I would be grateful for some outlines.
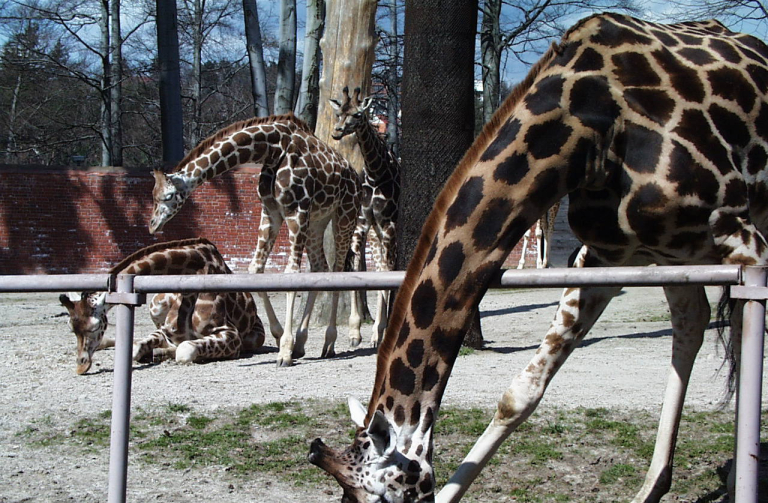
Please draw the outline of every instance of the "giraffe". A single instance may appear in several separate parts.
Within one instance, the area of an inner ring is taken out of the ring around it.
[[[537,261],[536,265],[537,269],[546,268],[549,266],[549,258],[551,251],[551,242],[554,231],[554,226],[556,217],[560,208],[560,202],[558,201],[552,207],[548,209],[544,217],[537,220],[534,233],[537,243]],[[517,269],[524,269],[526,258],[526,253],[531,236],[531,232],[529,228],[524,234],[520,260],[519,260]]]
[[[299,273],[302,256],[306,247],[311,272],[323,272],[329,270],[323,247],[323,232],[331,221],[336,253],[333,271],[343,270],[360,207],[360,180],[357,174],[339,153],[316,137],[307,124],[290,113],[237,122],[220,130],[203,141],[185,156],[169,175],[155,169],[154,206],[149,225],[149,232],[155,234],[178,212],[193,190],[206,181],[246,163],[263,164],[258,186],[262,207],[257,246],[249,272],[262,274],[283,220],[287,225],[290,243],[290,254],[285,273]],[[295,292],[287,292],[285,328],[280,325],[266,292],[260,292],[273,336],[279,342],[278,367],[291,366],[296,358],[304,357],[309,321],[317,293],[313,290],[308,296],[304,312],[294,340],[292,333]],[[326,331],[321,357],[335,357],[336,323],[338,292],[333,292],[329,325]]]
[[[502,443],[535,410],[554,375],[621,287],[566,288],[542,344],[502,396],[490,424],[437,498],[432,463],[434,421],[463,337],[480,300],[512,247],[547,209],[568,194],[570,226],[583,245],[575,260],[574,267],[703,264],[763,265],[768,260],[768,169],[768,46],[750,36],[732,32],[716,21],[662,25],[607,12],[581,20],[544,54],[485,127],[445,185],[424,228],[396,300],[385,337],[378,351],[375,383],[367,408],[350,399],[351,418],[359,426],[351,447],[339,452],[317,439],[311,445],[309,459],[335,477],[344,490],[344,502],[456,502]],[[656,502],[669,490],[675,441],[690,371],[711,314],[703,286],[666,286],[673,331],[672,355],[652,462],[634,502]],[[733,343],[739,343],[742,312],[737,302],[731,318]]]
[[[242,350],[254,351],[264,344],[264,329],[252,297],[249,293],[206,293],[196,294],[171,293],[155,295],[150,304],[150,314],[157,329],[147,337],[134,342],[133,359],[142,362],[156,358],[160,359],[173,358],[182,363],[204,360],[237,358]],[[111,275],[124,274],[148,275],[167,274],[232,274],[215,245],[204,239],[198,238],[160,243],[143,248],[126,258],[110,270]],[[77,338],[77,374],[84,374],[89,370],[95,350],[114,345],[112,340],[104,341],[104,334],[108,325],[107,314],[113,304],[106,304],[106,292],[82,292],[80,300],[73,301],[66,295],[60,295],[60,302],[68,309],[70,326]]]
[[[331,137],[337,140],[354,133],[365,162],[362,184],[362,208],[352,240],[353,270],[360,270],[364,255],[365,245],[369,230],[373,229],[372,242],[373,255],[377,271],[394,271],[396,256],[396,228],[400,190],[400,166],[398,160],[392,151],[380,137],[370,122],[368,113],[374,100],[369,96],[360,102],[360,87],[355,89],[353,98],[350,97],[348,87],[344,87],[342,101],[329,100],[338,120]],[[383,336],[388,320],[389,290],[379,291],[376,314],[371,342],[372,346],[377,347]],[[361,319],[357,303],[353,301],[350,319],[350,338],[353,346],[357,346],[361,340],[360,329]]]

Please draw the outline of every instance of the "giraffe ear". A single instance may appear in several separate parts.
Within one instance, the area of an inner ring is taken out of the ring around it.
[[[363,101],[361,107],[362,111],[367,111],[372,105],[374,101],[372,97],[366,97]]]
[[[378,456],[383,457],[387,457],[394,452],[396,445],[396,434],[389,422],[381,411],[377,410],[374,414],[367,429],[368,434],[372,441],[374,447]]]
[[[67,294],[61,294],[59,297],[60,302],[68,311],[72,312],[75,308],[74,304],[70,298]]]
[[[338,112],[340,112],[342,107],[342,105],[338,100],[332,99],[328,99],[329,103],[334,110]]]
[[[359,427],[364,427],[364,423],[367,411],[360,401],[353,397],[348,397],[348,404],[352,421]]]

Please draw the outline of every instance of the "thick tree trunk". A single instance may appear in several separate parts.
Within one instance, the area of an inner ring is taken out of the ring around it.
[[[242,0],[243,6],[246,42],[251,78],[251,88],[254,104],[254,115],[258,117],[269,115],[265,65],[264,60],[262,42],[258,14],[257,5],[255,0]]]
[[[371,72],[375,56],[375,20],[377,0],[328,0],[326,4],[326,21],[323,36],[320,42],[324,63],[320,84],[317,124],[314,133],[322,140],[336,148],[360,173],[364,167],[364,161],[357,145],[357,139],[353,136],[346,136],[340,141],[332,139],[331,135],[335,122],[335,115],[327,100],[334,98],[338,99],[346,85],[351,89],[360,87],[365,97],[370,91]],[[349,312],[348,295],[341,295],[339,319],[347,317]],[[324,324],[330,315],[323,308],[315,317],[316,322]],[[365,302],[363,314],[366,319],[370,318]],[[364,300],[362,295],[358,293],[358,299]],[[323,306],[329,303],[317,301]]]
[[[387,144],[396,155],[400,154],[399,153],[398,114],[400,109],[399,104],[399,81],[398,68],[399,64],[397,0],[389,0],[389,10],[390,34],[389,32],[390,45],[390,58],[388,63],[387,78],[388,99],[387,104]]]
[[[192,103],[192,126],[189,140],[191,145],[195,146],[201,141],[203,137],[201,121],[202,121],[202,56],[203,34],[203,2],[200,0],[193,1],[193,10],[192,17],[193,21],[192,48],[193,57],[192,68],[192,87],[191,91]]]
[[[482,24],[480,37],[481,41],[482,77],[483,85],[483,123],[488,122],[499,105],[500,97],[500,53],[501,41],[500,24],[501,0],[484,0]]]
[[[398,269],[403,269],[411,259],[425,221],[439,192],[473,140],[474,130],[473,67],[477,9],[477,1],[455,0],[406,1],[402,112],[402,190],[398,228]],[[478,316],[464,343],[474,346],[482,344]]]
[[[181,95],[179,48],[178,35],[176,0],[156,0],[157,20],[158,57],[160,78],[159,87],[161,130],[163,163],[167,165],[174,165],[183,158],[184,152]]]
[[[307,0],[306,12],[306,24],[302,73],[302,77],[296,111],[296,115],[314,128],[317,122],[317,116],[319,97],[320,42],[323,33],[325,18],[325,0]]]
[[[102,148],[101,165],[108,166],[112,164],[112,142],[110,122],[111,121],[110,102],[111,73],[109,52],[110,48],[109,12],[109,0],[101,0],[100,4],[101,16],[99,23],[100,33],[100,45],[102,69],[100,95],[101,93],[101,115],[100,119],[101,125]]]
[[[122,138],[122,58],[121,54],[122,44],[120,17],[120,0],[110,0],[110,56],[111,60],[110,69],[110,125],[112,142],[111,149],[111,166],[122,166],[123,162],[122,151],[123,147]]]
[[[276,114],[288,113],[293,110],[293,99],[295,84],[296,46],[296,32],[297,28],[296,13],[296,0],[281,0],[281,6],[279,36],[279,54],[274,108]]]

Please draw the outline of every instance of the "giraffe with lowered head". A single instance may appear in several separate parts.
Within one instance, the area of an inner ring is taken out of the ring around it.
[[[365,243],[370,230],[374,230],[371,238],[373,257],[377,271],[394,271],[396,256],[396,228],[400,191],[400,165],[398,159],[379,135],[371,123],[368,115],[374,100],[370,96],[360,101],[360,87],[355,89],[354,96],[350,96],[348,87],[344,87],[342,101],[333,99],[329,101],[336,114],[337,120],[332,137],[337,140],[354,133],[365,162],[362,184],[362,208],[352,240],[353,266],[354,270],[360,270],[362,261],[365,260]],[[389,298],[389,290],[379,292],[371,343],[376,348],[380,342],[387,326]],[[361,340],[360,328],[361,318],[357,304],[353,301],[350,319],[350,338],[353,345],[358,345]]]
[[[150,303],[150,314],[157,329],[147,337],[134,342],[133,357],[135,361],[171,358],[183,363],[205,360],[237,358],[241,351],[253,352],[264,344],[264,329],[252,297],[249,293],[204,293],[197,294],[157,294]],[[160,243],[146,247],[129,256],[111,269],[110,274],[158,275],[167,274],[231,274],[230,270],[215,245],[204,239],[198,238]],[[70,326],[77,338],[77,374],[88,372],[95,350],[114,345],[114,341],[105,341],[104,336],[108,323],[107,314],[113,305],[106,304],[106,292],[83,292],[79,300],[73,301],[66,295],[60,295],[60,302],[68,309]]]
[[[433,433],[443,393],[474,311],[511,249],[546,210],[568,194],[570,226],[584,245],[576,258],[575,267],[704,264],[765,265],[768,260],[768,56],[768,46],[752,36],[731,32],[716,20],[665,25],[608,13],[582,19],[545,53],[491,119],[446,184],[426,224],[398,295],[384,340],[379,348],[375,381],[367,408],[351,400],[352,418],[359,426],[351,447],[339,452],[314,440],[309,460],[332,474],[343,488],[345,502],[456,502],[507,437],[534,412],[553,376],[588,332],[620,287],[567,288],[542,344],[499,401],[494,418],[452,478],[437,496],[433,468]],[[703,286],[670,286],[664,288],[671,315],[673,349],[653,457],[644,482],[633,502],[657,502],[670,489],[674,447],[688,380],[711,313]],[[732,340],[739,343],[743,300],[737,302],[731,314]]]
[[[308,125],[291,113],[241,121],[224,128],[204,140],[186,155],[170,174],[154,170],[155,182],[153,193],[154,206],[149,225],[150,233],[158,232],[180,209],[193,190],[206,181],[246,163],[262,164],[262,169],[258,184],[262,207],[257,247],[249,271],[253,273],[263,273],[279,230],[284,220],[288,229],[290,253],[285,273],[299,273],[302,256],[306,248],[311,272],[323,272],[329,269],[323,246],[323,233],[330,221],[337,251],[333,271],[343,270],[360,207],[360,180],[358,175],[338,152],[314,136]],[[273,335],[279,343],[277,366],[290,366],[295,359],[304,356],[310,316],[317,293],[313,291],[308,294],[305,310],[294,340],[293,335],[293,311],[296,292],[287,292],[285,328],[281,327],[266,292],[260,293]],[[333,292],[330,318],[321,357],[335,356],[336,324],[338,292]]]

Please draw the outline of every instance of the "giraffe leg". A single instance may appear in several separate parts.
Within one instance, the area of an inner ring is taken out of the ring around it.
[[[642,487],[633,500],[633,503],[645,503],[658,502],[663,495],[667,493],[671,485],[672,465],[677,434],[685,396],[692,368],[710,318],[710,310],[706,295],[703,287],[664,287],[669,304],[673,329],[673,340],[672,359],[659,422],[657,437],[651,464]]]
[[[523,269],[525,266],[526,258],[526,254],[529,243],[531,236],[531,231],[530,229],[525,232],[523,238],[523,242],[520,259],[518,263],[517,269]]]
[[[307,238],[307,213],[299,211],[296,215],[286,219],[291,247],[289,261],[284,273],[296,273],[300,272],[301,260],[304,250]],[[283,336],[279,340],[279,350],[277,360],[277,367],[288,367],[293,365],[294,334],[293,331],[293,314],[296,295],[296,292],[287,292],[286,297],[286,307],[285,322]]]
[[[546,225],[543,224],[544,218],[538,220],[536,225],[535,232],[535,236],[537,244],[537,262],[536,266],[538,270],[545,267],[545,263],[547,252],[546,247],[544,226]]]
[[[550,381],[573,350],[588,332],[613,297],[621,291],[620,287],[567,288],[563,294],[557,312],[543,341],[528,366],[514,378],[510,387],[501,398],[494,418],[446,485],[436,497],[438,503],[457,502],[493,455],[504,440],[522,423],[529,417],[538,405]],[[584,267],[588,252],[587,247],[583,247],[576,261],[576,267]]]
[[[212,333],[199,339],[189,340],[180,343],[175,351],[175,360],[179,363],[191,363],[198,360],[231,359],[238,358],[242,345],[242,341],[237,330],[232,327],[226,326],[215,328]]]
[[[393,240],[395,233],[394,225],[390,225],[389,228],[382,229],[380,236],[378,232],[374,233],[375,238],[372,242],[377,272],[390,271],[394,269],[394,265],[393,248],[394,244]],[[376,315],[373,326],[371,342],[372,347],[377,348],[383,338],[388,322],[389,290],[380,290],[377,296],[377,304]]]
[[[358,272],[362,270],[362,263],[365,258],[365,252],[366,240],[369,229],[365,218],[361,215],[353,233],[350,249],[352,258],[351,270]],[[348,333],[350,347],[355,348],[362,342],[361,330],[362,318],[357,296],[353,291],[350,299],[349,334]]]
[[[327,227],[327,221],[321,221],[318,225],[313,225],[308,234],[306,248],[307,256],[311,272],[328,272],[328,266],[323,247],[323,239],[325,227]],[[315,290],[308,292],[304,310],[299,327],[297,331],[292,356],[295,360],[305,355],[305,345],[308,338],[308,330],[311,316],[317,296],[318,292]],[[335,313],[331,317],[331,324],[335,324]]]
[[[257,245],[251,264],[249,266],[249,273],[264,273],[268,257],[272,250],[283,220],[278,210],[271,209],[265,204],[262,208]],[[268,319],[271,332],[276,341],[279,341],[284,331],[276,315],[273,307],[269,299],[267,292],[257,292],[262,301]]]
[[[148,363],[152,361],[154,356],[154,351],[157,349],[167,348],[169,346],[168,339],[165,329],[161,328],[152,333],[142,340],[134,342],[133,347],[133,360],[142,363]]]

